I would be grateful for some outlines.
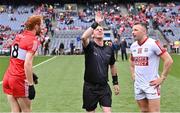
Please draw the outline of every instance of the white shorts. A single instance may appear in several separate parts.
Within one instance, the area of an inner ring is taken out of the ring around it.
[[[146,99],[144,98],[151,99],[156,99],[160,98],[160,86],[156,88],[153,86],[144,87],[140,86],[134,86],[135,98],[137,100]]]

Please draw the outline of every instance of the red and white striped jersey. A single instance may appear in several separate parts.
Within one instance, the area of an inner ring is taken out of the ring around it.
[[[38,43],[39,44],[37,39],[35,35],[36,34],[34,34],[30,31],[25,30],[23,33],[17,35],[15,39],[14,40],[14,41],[11,46],[11,53],[9,66],[5,74],[6,77],[6,75],[10,77],[15,76],[23,79],[27,78],[25,76],[24,68],[24,64],[26,56],[27,51],[28,52],[32,52],[35,53],[38,47]]]

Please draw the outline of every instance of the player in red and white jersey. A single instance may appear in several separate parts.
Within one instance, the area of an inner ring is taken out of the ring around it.
[[[135,23],[133,27],[133,29],[132,33],[136,41],[131,45],[130,50],[131,50],[130,67],[132,79],[134,80],[134,86],[135,98],[141,110],[141,112],[160,112],[160,86],[166,78],[168,74],[170,68],[173,62],[172,58],[171,57],[167,51],[163,48],[161,46],[159,42],[153,39],[147,37],[147,28],[145,24],[143,23]],[[161,74],[161,76],[160,77],[158,73],[160,57],[162,59],[164,63],[163,70]]]
[[[17,35],[13,42],[11,46],[11,52],[9,65],[3,79],[3,90],[6,95],[11,107],[11,112],[31,112],[31,100],[34,99],[35,95],[35,91],[34,86],[32,74],[32,64],[34,55],[38,47],[38,41],[36,37],[41,31],[41,29],[42,17],[37,15],[29,17],[25,24],[25,29],[22,33]]]

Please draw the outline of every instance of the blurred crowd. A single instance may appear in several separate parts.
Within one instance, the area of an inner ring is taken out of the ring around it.
[[[128,47],[133,42],[131,31],[132,33],[132,26],[137,22],[143,22],[147,24],[149,29],[158,29],[164,35],[164,39],[169,43],[173,43],[175,41],[180,41],[180,33],[177,31],[180,31],[180,4],[176,3],[160,3],[158,4],[148,3],[120,4],[116,4],[112,2],[105,2],[105,3],[80,5],[74,4],[75,5],[58,4],[50,5],[44,4],[37,6],[23,6],[18,7],[8,6],[0,6],[0,17],[6,17],[7,21],[9,21],[9,24],[5,24],[4,20],[0,19],[0,46],[1,52],[4,48],[5,50],[9,48],[12,41],[17,33],[21,32],[24,28],[24,23],[25,19],[21,19],[21,17],[28,18],[29,15],[38,14],[42,15],[44,18],[44,29],[39,37],[40,45],[40,53],[45,55],[50,54],[53,50],[53,53],[57,53],[56,51],[63,53],[60,49],[60,45],[66,46],[65,42],[61,42],[54,48],[50,52],[50,46],[53,38],[62,37],[57,35],[57,31],[73,31],[84,30],[88,28],[92,24],[94,20],[94,16],[96,11],[102,11],[105,18],[105,22],[103,23],[104,29],[112,31],[114,38],[118,39],[119,44],[121,41],[121,39],[125,39]],[[71,49],[71,43],[72,42],[71,38],[68,44],[69,49]],[[76,38],[82,35],[77,33],[73,36]],[[14,27],[10,25],[15,24]],[[62,38],[69,36],[66,35]]]

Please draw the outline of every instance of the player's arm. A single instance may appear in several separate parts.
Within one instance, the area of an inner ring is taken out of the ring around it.
[[[161,74],[161,79],[164,80],[167,78],[168,74],[169,71],[172,64],[173,64],[173,60],[171,56],[170,56],[168,52],[165,52],[165,53],[160,56],[160,57],[163,61],[163,70]]]
[[[33,61],[34,53],[30,52],[27,52],[25,61],[24,66],[25,74],[29,85],[33,85],[33,78],[32,73],[32,69],[33,63],[32,65]]]
[[[134,82],[135,78],[134,71],[134,67],[133,58],[131,54],[129,60],[130,64],[130,68],[131,78]]]
[[[113,85],[115,94],[116,95],[120,94],[119,93],[120,87],[119,89],[118,80],[117,69],[115,65],[115,64],[111,65],[110,66],[110,70],[111,72]]]
[[[29,93],[28,98],[31,100],[35,98],[35,89],[33,83],[34,85],[33,80],[33,76],[32,69],[33,61],[34,53],[32,52],[27,52],[25,60],[24,67],[25,73],[29,87],[28,90]]]
[[[83,34],[81,38],[84,48],[85,46],[86,48],[89,43],[89,38],[90,38],[92,34],[94,29],[91,27],[89,27]]]
[[[151,81],[150,84],[151,85],[156,87],[163,83],[163,81],[167,78],[168,74],[168,73],[173,62],[172,58],[171,57],[168,52],[163,53],[160,57],[163,61],[163,70],[161,74],[160,78],[159,78],[156,80]]]

